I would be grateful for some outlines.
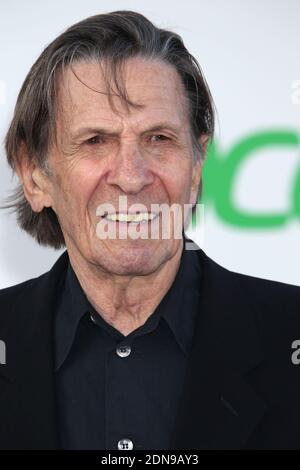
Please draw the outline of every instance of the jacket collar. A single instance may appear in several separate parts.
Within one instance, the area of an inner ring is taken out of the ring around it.
[[[263,415],[266,405],[247,382],[247,374],[262,361],[262,354],[254,321],[254,312],[239,276],[223,268],[206,256],[202,250],[197,250],[200,259],[202,276],[201,287],[201,306],[196,322],[192,348],[190,354],[184,386],[171,443],[171,449],[242,448]],[[17,290],[10,315],[11,323],[6,335],[7,353],[7,364],[1,370],[3,386],[0,394],[0,447],[8,449],[51,449],[58,448],[54,375],[53,313],[59,287],[65,279],[69,257],[65,250],[49,272],[41,276],[26,289]]]

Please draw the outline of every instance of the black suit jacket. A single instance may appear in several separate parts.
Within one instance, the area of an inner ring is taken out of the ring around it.
[[[277,282],[269,281],[232,272],[220,266],[206,255],[203,251],[199,249],[198,254],[202,266],[201,301],[185,382],[172,439],[172,449],[300,449],[300,365],[292,364],[292,342],[300,338],[300,288]],[[0,449],[59,449],[58,440],[54,386],[54,367],[53,314],[60,284],[64,279],[69,256],[65,250],[50,271],[38,277],[0,291],[0,338],[6,342],[6,365],[0,365]]]

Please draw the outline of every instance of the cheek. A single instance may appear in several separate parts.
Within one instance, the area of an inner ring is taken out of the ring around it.
[[[182,203],[186,202],[189,197],[191,185],[191,177],[192,173],[190,168],[186,167],[182,167],[179,169],[171,168],[168,172],[161,175],[161,179],[170,197],[171,201],[176,202]]]
[[[74,213],[78,216],[86,211],[86,209],[93,197],[93,194],[97,193],[96,189],[99,181],[99,179],[97,171],[89,166],[85,165],[85,167],[78,167],[71,172],[66,172],[58,177],[54,195],[55,202],[58,212],[63,212],[67,218],[72,214],[74,218]]]

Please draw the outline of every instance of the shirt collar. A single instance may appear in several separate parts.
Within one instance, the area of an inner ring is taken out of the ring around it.
[[[146,321],[145,326],[149,326],[152,321],[152,317],[162,317],[170,328],[176,341],[185,355],[188,355],[192,343],[195,317],[198,311],[199,305],[200,279],[201,273],[199,259],[195,251],[186,249],[185,238],[184,241],[179,268],[172,284],[170,288],[151,316]],[[55,326],[55,337],[56,347],[55,370],[59,369],[66,359],[69,353],[75,338],[78,326],[81,319],[86,313],[98,315],[88,300],[69,261],[67,271],[65,282],[60,303],[56,317]],[[101,323],[106,322],[102,318]]]
[[[62,292],[61,299],[56,316],[54,334],[56,343],[55,348],[56,355],[55,360],[55,370],[58,370],[67,358],[76,335],[78,325],[81,319],[89,310],[88,302],[83,290],[73,269],[69,260],[68,264],[64,287]]]

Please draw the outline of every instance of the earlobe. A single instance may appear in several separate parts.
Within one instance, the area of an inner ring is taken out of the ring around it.
[[[33,169],[31,177],[34,184],[33,189],[34,196],[39,204],[41,208],[40,208],[39,212],[45,207],[51,207],[52,203],[51,198],[48,191],[49,184],[48,183],[48,177],[41,168],[35,166],[35,168]]]

